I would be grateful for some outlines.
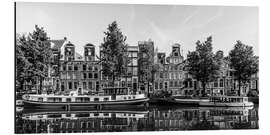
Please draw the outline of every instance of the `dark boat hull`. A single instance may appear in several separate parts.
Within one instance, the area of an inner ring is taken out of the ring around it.
[[[189,101],[188,99],[185,101],[186,100],[182,101],[178,101],[177,99],[167,98],[153,98],[151,99],[150,99],[149,103],[155,105],[155,104],[158,105],[172,105],[187,106],[194,106],[192,107],[196,106],[199,106],[199,101]]]
[[[68,102],[70,103],[64,102],[38,102],[34,101],[24,100],[24,107],[27,108],[40,108],[55,109],[60,108],[64,109],[75,108],[89,108],[98,109],[109,108],[126,107],[131,105],[134,106],[143,106],[147,104],[148,98],[144,98],[144,99],[131,100],[121,101],[100,102]]]

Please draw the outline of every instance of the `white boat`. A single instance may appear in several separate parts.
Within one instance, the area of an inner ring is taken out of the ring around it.
[[[203,101],[199,102],[199,105],[202,106],[206,106],[223,107],[250,107],[254,105],[253,103],[248,101],[248,97],[236,96],[213,96],[211,97],[210,97],[208,101]]]
[[[115,88],[116,87],[112,88],[107,88],[103,89],[105,93],[101,94],[91,95],[79,94],[78,91],[72,91],[68,94],[66,95],[44,94],[29,94],[23,95],[24,107],[28,107],[47,108],[62,108],[79,107],[95,107],[96,109],[100,109],[104,107],[116,107],[126,105],[142,105],[147,104],[148,99],[145,94],[135,93],[131,94],[127,88],[119,88],[121,87]]]

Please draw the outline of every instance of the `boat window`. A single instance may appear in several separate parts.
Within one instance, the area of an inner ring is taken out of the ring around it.
[[[76,117],[89,117],[90,116],[89,113],[80,113],[82,114],[78,113],[80,114],[76,114]]]
[[[61,114],[51,114],[46,117],[50,118],[61,118]]]
[[[43,98],[39,97],[41,98],[38,98],[39,103],[40,102],[43,102]]]
[[[78,97],[80,98],[76,98],[75,101],[78,102],[82,102],[82,98]]]
[[[54,102],[54,98],[48,98],[47,101],[50,102]]]
[[[90,100],[90,98],[84,98],[85,103],[86,102],[89,102]]]
[[[109,114],[108,113],[104,113],[104,116],[109,116]]]
[[[71,102],[71,98],[67,98],[66,101],[67,102]]]
[[[94,116],[99,116],[99,113],[94,113]]]
[[[104,98],[104,101],[108,101],[110,99],[108,98]]]
[[[240,98],[240,102],[243,102],[243,98]]]
[[[124,97],[124,101],[125,100],[128,98]]]
[[[94,101],[99,101],[99,98],[94,98]]]
[[[62,98],[56,98],[55,101],[58,102],[62,102]]]
[[[133,99],[135,99],[135,96],[133,96]]]
[[[131,97],[128,97],[128,99],[131,99]]]

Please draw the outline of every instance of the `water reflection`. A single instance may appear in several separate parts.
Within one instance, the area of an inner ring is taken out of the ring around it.
[[[187,108],[179,107],[151,107],[147,110],[104,110],[100,111],[90,110],[73,110],[69,111],[57,110],[26,110],[18,111],[16,115],[16,133],[60,133],[83,132],[111,132],[134,131],[157,131],[200,130],[234,129],[258,129],[258,107],[250,108],[203,108],[185,107]]]

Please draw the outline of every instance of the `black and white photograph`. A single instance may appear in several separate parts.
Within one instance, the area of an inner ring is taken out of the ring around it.
[[[15,27],[14,64],[15,68],[14,89],[14,134],[66,133],[127,132],[196,131],[200,132],[204,131],[247,130],[259,130],[259,97],[260,93],[259,68],[259,26],[259,6],[195,5],[167,4],[94,3],[42,2],[14,2]]]

